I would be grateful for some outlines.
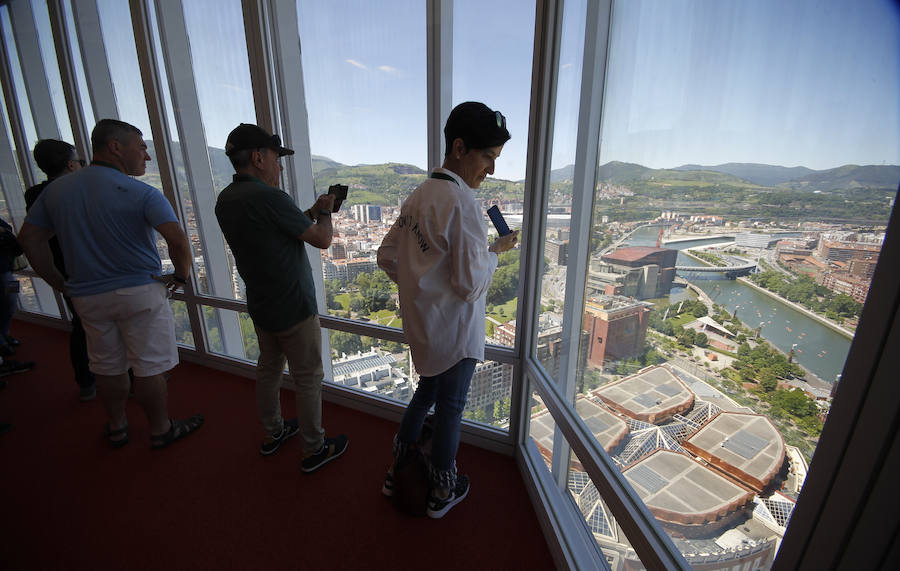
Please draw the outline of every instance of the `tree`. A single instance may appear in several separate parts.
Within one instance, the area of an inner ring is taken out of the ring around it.
[[[489,304],[500,305],[506,303],[515,297],[518,285],[519,265],[518,263],[499,267],[494,274],[493,279],[488,289],[486,300]]]
[[[702,332],[697,332],[694,338],[694,344],[697,346],[702,348],[708,346],[708,336]]]
[[[339,280],[325,280],[325,291],[326,307],[329,309],[344,309],[340,302],[336,301],[336,297],[340,291],[341,285]]]
[[[330,330],[330,340],[333,353],[339,356],[342,354],[354,354],[362,350],[363,348],[360,336],[342,331]]]
[[[771,396],[769,400],[772,405],[796,417],[807,417],[816,414],[818,410],[813,399],[809,398],[804,392],[799,389],[788,390],[776,390]]]
[[[758,379],[761,387],[765,392],[770,393],[777,388],[777,378],[774,372],[768,368],[764,368],[760,370]]]

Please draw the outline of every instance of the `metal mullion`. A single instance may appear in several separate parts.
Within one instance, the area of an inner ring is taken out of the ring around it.
[[[684,558],[668,536],[655,521],[653,516],[608,454],[603,451],[591,432],[574,410],[567,397],[560,392],[559,387],[547,378],[537,362],[532,360],[527,364],[529,377],[533,380],[532,384],[553,418],[557,430],[562,432],[593,483],[645,567],[649,570],[691,569]],[[558,455],[554,445],[553,458]]]
[[[156,13],[164,62],[166,69],[185,170],[185,175],[193,206],[197,230],[203,244],[204,267],[212,296],[233,297],[232,280],[222,234],[215,216],[216,193],[210,165],[208,148],[195,81],[190,53],[190,45],[181,1],[171,0],[156,3]],[[216,311],[224,351],[229,354],[244,355],[244,345],[238,315],[228,312]],[[160,124],[164,124],[165,115],[161,97],[163,86],[159,85],[158,110]],[[172,129],[167,129],[161,134],[172,158],[175,152],[169,145],[168,135]],[[196,293],[196,279],[193,288]]]
[[[39,44],[32,6],[30,0],[22,0],[8,5],[10,21],[32,119],[34,123],[38,139],[45,138],[59,138],[59,132]],[[21,170],[27,188],[37,182],[37,174],[32,169],[32,163],[30,159],[30,148],[23,130],[20,134],[21,139],[17,138],[17,147]],[[45,281],[31,279],[38,305],[42,308],[55,305],[60,314],[60,319],[65,320],[65,313],[60,304],[59,298]],[[8,193],[6,199],[11,218],[10,223],[16,228],[20,228],[25,217],[26,207],[23,192]],[[21,110],[16,105],[17,119],[21,120]],[[9,80],[9,90],[13,92],[13,82]],[[5,60],[9,64],[8,51]],[[11,80],[11,73],[6,78]]]
[[[108,63],[96,0],[72,0],[72,10],[86,81],[94,115],[97,119],[106,118],[118,119],[119,116],[114,89]]]
[[[517,317],[516,351],[523,361],[534,354],[538,332],[538,320],[541,268],[543,264],[543,236],[546,221],[543,206],[546,190],[549,186],[549,175],[555,103],[555,70],[557,65],[562,14],[562,1],[537,0],[536,5],[532,72],[531,103],[529,123],[525,185],[525,198],[522,235],[528,238],[525,242],[524,263],[520,265]],[[527,440],[529,416],[529,390],[525,381],[524,369],[519,367],[513,389],[519,406],[511,412],[510,427],[516,442],[521,443]]]
[[[575,380],[578,373],[582,325],[590,251],[594,194],[599,152],[599,144],[611,7],[611,0],[589,2],[586,10],[583,65],[576,146],[575,170],[573,177],[573,199],[569,254],[568,260],[576,263],[568,267],[566,285],[566,304],[564,309],[562,355],[559,380],[567,400],[574,403],[576,384]],[[561,482],[565,476],[558,474]]]
[[[27,95],[38,139],[60,139],[60,132],[53,109],[52,99],[39,44],[39,37],[30,0],[19,0],[8,5],[14,36]]]
[[[443,158],[443,126],[450,113],[452,104],[452,58],[453,24],[453,0],[434,0],[426,4],[426,34],[427,54],[426,58],[427,80],[427,170],[442,166]]]
[[[265,23],[266,19],[266,8],[262,0],[242,0],[242,9],[246,43],[249,62],[252,87],[257,120],[257,124],[271,132],[277,132],[277,119],[272,98],[274,91],[273,67],[268,48],[267,28]]]
[[[62,85],[75,144],[83,158],[90,157],[90,133],[84,117],[81,96],[78,88],[73,54],[68,41],[67,25],[61,0],[47,0],[50,21]]]
[[[277,91],[268,93],[271,100],[277,99],[281,109],[280,128],[286,141],[295,151],[284,173],[288,188],[292,189],[292,196],[298,205],[312,204],[317,199],[312,168],[308,116],[305,95],[297,9],[294,0],[268,0],[268,29],[270,33],[271,51],[278,56],[273,58],[272,79],[265,79],[270,88],[273,82]],[[325,301],[324,277],[322,267],[321,250],[305,244],[314,282],[317,304],[321,320],[326,321],[328,313]],[[330,341],[329,335],[322,335],[322,361],[326,378],[333,378]],[[261,83],[265,78],[260,70],[254,78],[255,83]]]

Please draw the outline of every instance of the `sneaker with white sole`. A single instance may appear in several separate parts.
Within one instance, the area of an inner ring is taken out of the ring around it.
[[[334,438],[325,438],[324,443],[320,450],[303,458],[301,462],[301,470],[305,473],[313,472],[321,467],[325,464],[341,456],[346,450],[348,446],[348,439],[344,434]]]
[[[389,497],[393,496],[393,492],[394,482],[393,477],[392,468],[386,474],[382,489],[382,495]]]
[[[463,475],[458,475],[455,487],[450,492],[446,498],[439,498],[431,494],[429,495],[428,506],[426,513],[428,517],[435,519],[441,518],[455,505],[462,501],[467,495],[470,488],[468,476]]]
[[[284,419],[282,429],[278,435],[267,435],[262,444],[260,450],[261,455],[269,455],[275,453],[284,442],[289,438],[295,435],[299,430],[297,419],[285,420]]]

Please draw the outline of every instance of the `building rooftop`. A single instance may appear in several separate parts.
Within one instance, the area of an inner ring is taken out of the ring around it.
[[[633,418],[651,423],[656,423],[690,408],[694,401],[694,394],[683,382],[665,367],[653,367],[637,374],[599,388],[592,393],[609,406],[614,409]]]
[[[611,253],[602,256],[603,260],[630,262],[636,262],[652,254],[668,250],[667,248],[660,248],[645,246],[631,246],[618,249]]]
[[[762,492],[781,470],[785,460],[785,444],[779,432],[769,419],[761,415],[731,412],[721,412],[682,444],[686,450],[704,459],[757,492]]]
[[[581,396],[575,403],[576,410],[600,445],[608,452],[612,450],[622,442],[629,430],[627,424],[613,413]],[[546,410],[531,418],[531,435],[547,458],[554,447],[552,442],[554,425],[551,415]]]
[[[649,456],[626,469],[623,473],[653,514],[660,521],[681,526],[704,526],[704,532],[708,533],[717,527],[707,525],[717,521],[728,523],[728,517],[752,502],[755,493],[703,465],[685,454],[667,450],[658,450]]]

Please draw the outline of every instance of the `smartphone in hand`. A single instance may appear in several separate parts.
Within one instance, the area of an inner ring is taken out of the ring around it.
[[[329,186],[328,194],[334,195],[333,212],[338,212],[343,202],[347,197],[348,191],[348,186],[346,185],[337,184]]]
[[[494,205],[487,210],[488,215],[499,235],[500,236],[504,236],[512,232],[510,229],[498,207],[499,206]]]

